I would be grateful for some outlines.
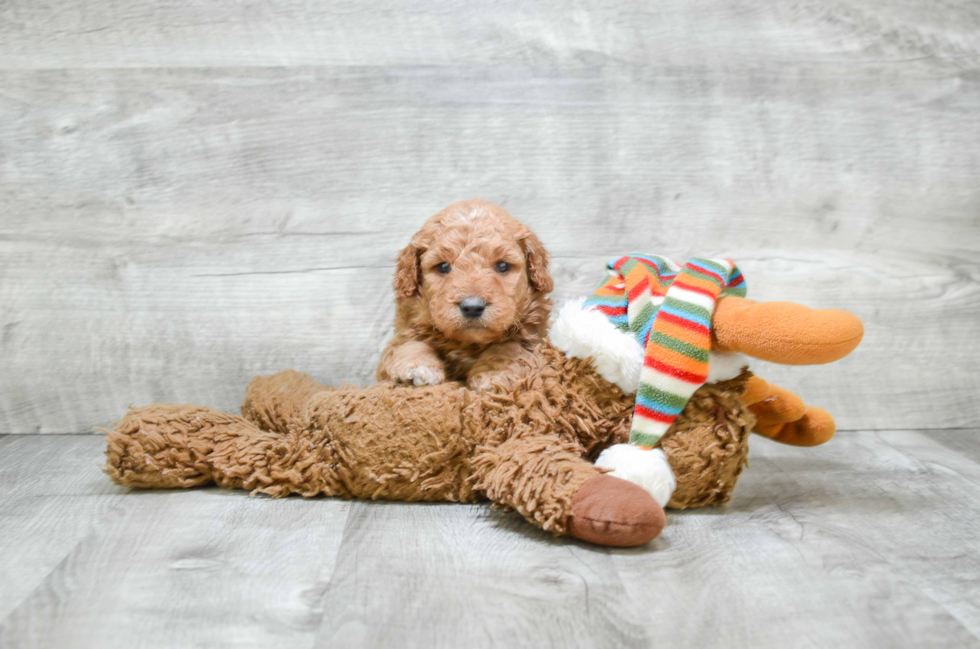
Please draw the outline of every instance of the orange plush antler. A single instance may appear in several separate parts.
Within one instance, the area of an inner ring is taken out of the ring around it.
[[[712,348],[718,351],[740,352],[755,358],[787,365],[823,364],[839,360],[855,349],[863,337],[863,326],[860,320],[849,312],[835,309],[815,310],[798,304],[786,302],[758,303],[747,299],[729,296],[719,300],[713,317]],[[826,442],[834,435],[836,428],[834,420],[825,410],[807,405],[796,394],[753,376],[748,383],[743,399],[756,417],[754,432],[779,442],[800,446],[815,446]]]
[[[837,426],[828,411],[812,406],[806,406],[800,397],[757,376],[753,376],[749,380],[743,399],[757,419],[753,432],[782,443],[798,446],[815,446],[826,442],[833,437]]]
[[[857,317],[846,311],[835,309],[815,310],[795,303],[783,302],[758,303],[744,298],[724,297],[718,302],[712,321],[713,349],[724,352],[740,352],[761,360],[790,365],[824,364],[841,359],[857,347],[863,336],[863,325]]]

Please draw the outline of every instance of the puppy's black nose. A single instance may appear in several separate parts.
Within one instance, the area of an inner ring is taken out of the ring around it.
[[[466,297],[459,304],[459,308],[464,317],[473,319],[478,318],[482,315],[486,307],[486,303],[483,299],[476,297]]]

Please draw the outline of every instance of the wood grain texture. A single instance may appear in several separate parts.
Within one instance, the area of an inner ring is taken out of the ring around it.
[[[628,550],[605,549],[551,537],[512,515],[473,505],[250,498],[242,490],[132,491],[114,487],[98,470],[104,446],[100,436],[24,436],[0,439],[0,477],[6,498],[0,510],[5,585],[0,620],[0,645],[7,647],[382,647],[532,646],[569,647],[725,646],[730,647],[980,647],[980,503],[980,429],[953,431],[854,431],[814,449],[792,448],[754,437],[749,465],[728,506],[670,513],[664,535],[646,547]],[[80,511],[79,504],[96,497],[111,505]],[[60,518],[77,534],[65,535],[55,526]],[[85,517],[85,530],[73,527]]]
[[[396,503],[361,502],[354,504],[330,588],[325,592],[323,623],[316,637],[315,647],[539,646],[562,647],[601,644],[608,646],[632,646],[646,633],[626,603],[626,594],[606,553],[547,535],[515,516],[501,516],[486,505],[460,507],[438,504],[417,507]]]
[[[628,591],[642,609],[656,607],[665,619],[676,620],[680,628],[656,629],[653,646],[683,635],[690,647],[709,643],[720,628],[733,645],[820,646],[977,646],[980,632],[980,562],[970,548],[980,534],[974,511],[980,475],[976,462],[931,440],[928,431],[851,432],[811,453],[755,438],[750,464],[724,516],[695,511],[672,514],[664,562],[647,562],[639,555],[617,557],[616,564]],[[978,442],[976,429],[956,433],[964,445],[976,449]],[[665,598],[648,586],[655,582],[672,584],[671,597]],[[699,622],[692,610],[713,621],[709,626]]]
[[[558,299],[588,292],[607,257],[629,251],[732,256],[742,263],[754,297],[850,308],[867,321],[867,338],[853,357],[833,366],[806,369],[759,365],[759,372],[835,413],[842,429],[974,426],[978,419],[980,280],[980,9],[973,2],[709,2],[551,4],[369,3],[86,2],[8,0],[0,5],[0,416],[0,433],[74,433],[117,420],[129,404],[186,400],[234,410],[251,375],[295,366],[326,382],[368,382],[393,318],[388,285],[394,256],[424,218],[452,201],[477,195],[501,204],[534,227],[554,255]]]
[[[0,437],[0,530],[0,620],[10,614],[93,529],[99,519],[113,511],[123,490],[117,488],[97,471],[100,449],[94,436]]]
[[[460,0],[401,2],[394,0],[336,0],[326,3],[285,0],[245,3],[166,0],[132,0],[122,5],[102,0],[84,2],[9,0],[0,6],[0,64],[31,69],[74,67],[199,67],[337,65],[499,65],[592,66],[601,64],[703,66],[780,66],[805,62],[823,63],[843,60],[901,62],[927,60],[965,67],[980,63],[980,9],[970,0],[947,1],[938,6],[929,0],[855,0],[827,2],[812,0],[714,0],[708,4],[669,0],[652,4],[636,0],[603,0],[586,3],[501,1],[476,5]]]
[[[6,619],[0,632],[1,646],[90,647],[135,646],[281,646],[301,639],[319,627],[320,614],[315,605],[329,580],[350,504],[339,500],[316,501],[252,499],[247,494],[208,490],[182,492],[144,491],[129,499],[130,490],[115,486],[99,470],[105,443],[99,436],[21,436],[4,440],[1,478],[12,497],[0,504],[0,520],[3,524],[1,617]]]

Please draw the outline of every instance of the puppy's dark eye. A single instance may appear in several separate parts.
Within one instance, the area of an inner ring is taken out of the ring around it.
[[[495,270],[501,274],[506,273],[510,270],[510,264],[505,261],[500,261],[495,264]]]
[[[444,275],[449,273],[451,270],[451,265],[447,262],[442,262],[436,266],[436,269],[439,273]]]

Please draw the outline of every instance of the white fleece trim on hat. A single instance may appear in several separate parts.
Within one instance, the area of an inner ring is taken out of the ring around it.
[[[709,369],[706,383],[713,383],[732,379],[738,376],[749,363],[749,357],[737,352],[721,352],[711,351],[709,354]]]
[[[634,337],[621,331],[603,314],[595,309],[583,310],[585,296],[565,302],[549,331],[549,337],[553,345],[570,358],[591,359],[594,368],[604,379],[616,385],[626,394],[634,393],[638,386],[645,350]]]
[[[666,507],[676,487],[676,480],[663,450],[659,449],[644,449],[631,444],[617,444],[604,449],[595,462],[596,467],[612,470],[609,475],[626,480],[641,487],[649,493],[661,507]]]
[[[600,311],[593,309],[584,309],[585,296],[565,302],[549,331],[549,337],[553,345],[567,356],[574,358],[591,359],[594,368],[604,379],[616,385],[626,394],[635,393],[639,385],[645,352],[634,336],[620,330]],[[725,353],[710,351],[708,382],[724,381],[738,376],[742,368],[748,364],[748,359],[740,353]]]

